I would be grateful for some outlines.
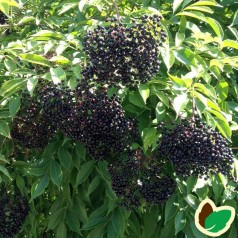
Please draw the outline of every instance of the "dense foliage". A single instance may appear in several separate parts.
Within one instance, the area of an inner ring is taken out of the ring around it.
[[[48,0],[38,1],[24,1],[5,0],[0,2],[0,203],[0,237],[43,237],[132,238],[173,237],[180,238],[207,237],[195,228],[194,213],[200,202],[207,197],[213,200],[217,205],[229,205],[237,209],[237,187],[238,165],[237,161],[238,127],[238,30],[238,0],[170,0],[166,1],[136,0],[111,1],[103,0],[57,1]],[[222,237],[237,238],[237,217],[230,229]]]

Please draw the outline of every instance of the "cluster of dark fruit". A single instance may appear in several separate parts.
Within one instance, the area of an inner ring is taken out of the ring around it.
[[[16,117],[14,118],[11,130],[11,137],[17,142],[23,146],[30,149],[33,148],[43,148],[47,145],[49,140],[52,136],[54,132],[54,128],[46,116],[42,111],[41,103],[37,99],[37,97],[32,97],[26,93],[22,97],[22,105]]]
[[[97,92],[90,92],[89,90],[85,90],[83,94],[78,99],[71,111],[71,113],[61,124],[60,128],[66,136],[73,139],[84,143],[91,157],[97,160],[111,158],[126,150],[132,142],[132,139],[135,135],[135,125],[132,120],[125,118],[124,110],[120,104],[120,99],[116,96],[109,98],[105,92],[95,91]]]
[[[130,155],[114,163],[109,166],[109,173],[111,177],[112,183],[112,187],[118,197],[119,196],[121,199],[121,205],[125,206],[126,208],[131,209],[140,206],[142,201],[144,200],[150,204],[159,204],[163,202],[170,197],[173,193],[176,187],[175,181],[164,173],[164,162],[159,162],[151,158],[147,158],[140,153],[135,155]]]
[[[0,234],[1,234],[3,238],[13,238],[19,231],[27,216],[29,212],[29,208],[28,201],[20,195],[16,195],[10,196],[11,195],[7,195],[0,199],[0,208],[1,206],[0,213]]]
[[[5,14],[0,10],[0,24],[4,25],[5,23],[6,25],[7,18]]]
[[[51,121],[56,127],[59,127],[61,122],[67,119],[69,116],[71,112],[72,108],[74,104],[74,92],[67,86],[65,86],[65,81],[60,83],[56,85],[51,83],[49,83],[46,85],[41,85],[41,87],[37,90],[36,95],[40,96],[39,97],[43,111],[47,119]]]
[[[28,95],[23,97],[23,104],[21,108],[13,122],[11,133],[12,138],[27,148],[42,148],[46,146],[49,140],[56,131],[60,131],[70,138],[79,141],[84,144],[92,158],[98,160],[112,158],[128,149],[134,139],[138,137],[134,121],[130,119],[126,119],[124,111],[120,103],[119,97],[115,96],[109,98],[105,92],[98,90],[92,93],[87,85],[80,84],[75,90],[71,90],[62,84],[56,85],[51,84],[45,85],[41,82],[36,89],[33,98]]]
[[[200,176],[206,176],[210,173],[217,173],[221,172],[225,175],[230,176],[234,155],[226,140],[217,132],[210,127],[208,127],[197,118],[193,120],[185,120],[179,123],[175,128],[171,129],[164,128],[159,147],[159,153],[163,156],[168,158],[172,163],[176,172],[176,174],[182,177],[187,177],[191,175]]]
[[[117,85],[120,83],[124,85],[134,85],[139,82],[146,82],[151,79],[152,75],[159,71],[160,63],[158,60],[158,48],[166,38],[166,33],[161,28],[161,16],[154,15],[152,16],[144,16],[138,19],[138,23],[134,20],[127,27],[122,24],[118,24],[113,20],[107,20],[109,25],[104,27],[100,26],[96,27],[93,31],[86,34],[83,42],[85,53],[88,58],[88,63],[83,71],[83,75],[87,81],[96,81],[101,84],[113,84]]]

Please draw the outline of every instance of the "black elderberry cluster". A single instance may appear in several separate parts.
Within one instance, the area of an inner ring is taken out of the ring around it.
[[[91,157],[97,160],[112,158],[126,150],[132,143],[133,138],[136,132],[135,123],[131,120],[125,118],[124,110],[120,104],[120,99],[116,96],[109,98],[105,92],[98,91],[92,92],[86,90],[77,100],[71,111],[71,113],[61,124],[61,131],[68,137],[81,142],[84,143]]]
[[[57,128],[61,122],[66,119],[70,115],[74,102],[74,91],[73,91],[67,86],[65,86],[65,82],[61,83],[56,85],[56,84],[49,83],[46,85],[42,85],[40,89],[35,93],[40,96],[39,97],[43,111],[47,119],[51,121]]]
[[[220,172],[230,177],[230,172],[232,168],[234,155],[226,140],[217,132],[210,127],[208,127],[197,118],[194,120],[185,120],[180,122],[175,128],[171,129],[164,128],[162,132],[162,137],[158,149],[161,155],[168,158],[172,163],[177,175],[183,177],[187,177],[191,175],[200,176],[206,176],[210,173],[218,173]]]
[[[96,81],[101,84],[113,84],[117,85],[120,83],[124,85],[134,85],[140,82],[146,82],[151,79],[152,75],[159,71],[160,65],[158,58],[159,52],[158,48],[166,38],[166,34],[162,28],[161,30],[161,21],[162,17],[157,15],[151,16],[143,16],[136,21],[134,20],[129,24],[119,24],[114,21],[116,20],[107,20],[108,24],[107,26],[98,26],[93,31],[89,32],[85,35],[83,43],[85,52],[88,58],[88,63],[83,72],[85,79],[89,81],[91,80]]]
[[[0,24],[2,25],[6,24],[7,20],[7,16],[0,10]]]
[[[31,97],[28,93],[24,93],[22,97],[22,103],[21,108],[14,119],[11,130],[11,137],[17,142],[23,146],[30,149],[33,148],[43,148],[47,145],[49,140],[52,136],[55,130],[54,126],[51,123],[46,116],[42,111],[41,103],[37,99],[37,97]]]
[[[155,160],[151,158],[147,158],[140,153],[135,155],[131,155],[117,161],[109,166],[109,173],[111,177],[112,183],[112,187],[118,197],[119,196],[121,199],[121,205],[122,205],[129,209],[135,208],[141,205],[144,199],[149,204],[159,204],[163,202],[172,195],[176,187],[175,181],[169,176],[164,173],[164,164]]]
[[[0,213],[0,234],[1,234],[3,238],[13,238],[19,231],[27,216],[29,212],[29,206],[28,202],[25,198],[20,195],[3,195],[5,196],[0,199],[0,208],[1,206]]]

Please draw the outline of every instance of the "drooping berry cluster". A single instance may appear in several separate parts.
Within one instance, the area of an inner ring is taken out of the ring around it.
[[[155,160],[151,158],[147,158],[140,153],[135,155],[131,155],[117,161],[109,166],[109,172],[111,177],[112,183],[112,187],[115,192],[122,200],[121,204],[129,209],[137,207],[141,205],[142,200],[144,200],[150,204],[159,204],[163,202],[172,195],[176,187],[175,185],[175,181],[164,173],[164,164]]]
[[[131,120],[125,118],[124,110],[120,104],[119,97],[115,96],[109,98],[106,93],[98,91],[92,92],[86,90],[77,101],[77,102],[71,111],[71,115],[65,119],[61,125],[61,129],[66,136],[79,141],[85,144],[91,157],[97,160],[108,159],[126,150],[131,145],[133,136],[134,134],[135,126]]]
[[[40,102],[38,102],[37,97],[32,97],[31,98],[29,94],[25,94],[22,98],[22,105],[16,117],[14,118],[11,130],[11,137],[16,141],[23,146],[27,148],[43,148],[47,145],[49,140],[52,136],[55,130],[50,121],[46,117],[42,110]]]
[[[7,17],[0,9],[0,24],[4,25],[5,23],[6,25]]]
[[[0,199],[0,208],[1,206],[0,213],[0,234],[1,234],[3,238],[13,238],[19,231],[27,216],[29,212],[29,206],[28,202],[25,198],[20,195],[7,195],[8,194]]]
[[[158,59],[159,52],[158,48],[161,42],[165,41],[166,33],[161,28],[161,22],[162,17],[157,15],[151,16],[144,16],[139,19],[137,23],[133,20],[128,26],[116,23],[115,20],[109,21],[109,25],[104,27],[100,26],[96,27],[92,32],[88,32],[84,38],[83,42],[85,53],[88,58],[88,63],[86,67],[83,71],[83,75],[87,81],[94,80],[101,84],[114,84],[133,85],[139,82],[146,82],[151,79],[152,75],[158,71],[160,67],[160,63]]]
[[[64,85],[64,82],[61,83],[56,85],[51,83],[42,87],[36,94],[38,94],[41,102],[42,108],[47,119],[51,121],[55,126],[57,126],[70,115],[73,105],[74,94],[72,90],[68,87]]]
[[[158,150],[161,155],[171,160],[177,175],[184,177],[192,175],[198,176],[199,175],[208,175],[210,171],[210,173],[222,173],[229,176],[232,166],[234,156],[232,150],[228,146],[227,142],[219,133],[208,127],[198,119],[194,120],[188,120],[180,122],[174,129],[166,129],[162,132],[162,136]]]

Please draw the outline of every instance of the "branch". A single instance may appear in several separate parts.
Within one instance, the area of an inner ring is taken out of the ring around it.
[[[113,0],[114,6],[116,11],[118,23],[120,24],[121,23],[119,11],[116,0]]]

